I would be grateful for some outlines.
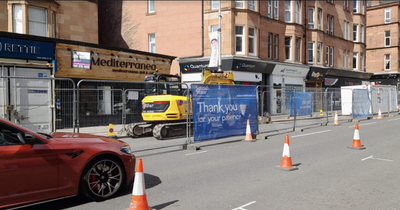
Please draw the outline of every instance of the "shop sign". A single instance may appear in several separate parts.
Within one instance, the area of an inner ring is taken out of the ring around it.
[[[305,77],[307,74],[309,70],[309,68],[297,67],[285,65],[276,65],[272,73],[272,75],[283,75],[299,77]]]
[[[44,60],[53,60],[54,54],[54,44],[52,43],[40,42],[36,41],[24,40],[8,38],[0,37],[0,57],[14,58],[21,59]]]

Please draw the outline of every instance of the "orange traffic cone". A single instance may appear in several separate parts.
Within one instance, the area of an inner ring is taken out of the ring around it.
[[[334,124],[335,126],[339,125],[338,117],[337,112],[336,110],[335,112],[334,120]]]
[[[284,145],[282,157],[281,165],[277,167],[280,169],[286,170],[288,171],[297,170],[298,168],[293,166],[292,163],[290,154],[289,143],[289,135],[286,135]]]
[[[359,150],[364,149],[366,148],[362,145],[361,145],[359,133],[359,127],[358,123],[356,123],[355,128],[354,136],[353,139],[353,143],[351,147],[349,147],[347,148],[353,149],[357,149]]]
[[[130,206],[128,210],[150,210],[145,192],[145,182],[144,178],[142,162],[142,158],[138,158],[138,159],[135,176],[131,202]]]
[[[246,133],[245,140],[243,141],[247,141],[252,142],[256,141],[256,139],[253,139],[250,126],[250,122],[249,119],[247,120]]]
[[[381,108],[379,108],[378,115],[377,119],[382,119]]]

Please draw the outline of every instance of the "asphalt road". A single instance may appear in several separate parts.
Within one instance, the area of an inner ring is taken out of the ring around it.
[[[343,123],[339,126],[323,126],[292,132],[283,132],[255,142],[243,142],[244,135],[200,143],[201,149],[196,151],[182,150],[179,146],[187,139],[178,139],[158,141],[153,138],[123,139],[131,145],[137,157],[143,157],[143,163],[148,203],[154,209],[161,210],[237,210],[294,209],[298,210],[321,209],[356,210],[375,209],[396,210],[400,209],[400,181],[398,177],[399,171],[400,154],[398,151],[400,147],[400,116],[385,118],[381,120],[368,120],[359,122],[361,143],[366,146],[366,150],[357,150],[349,149],[353,140],[355,122]],[[124,194],[116,198],[98,203],[75,197],[29,207],[23,209],[40,209],[119,210],[128,209],[131,198],[131,189],[127,189]],[[282,171],[276,167],[281,163],[284,139],[287,133],[290,138],[290,151],[293,164],[299,168],[294,171]]]

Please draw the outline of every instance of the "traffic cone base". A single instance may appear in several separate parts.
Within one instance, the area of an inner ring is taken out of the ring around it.
[[[365,149],[364,145],[361,145],[360,137],[359,132],[359,127],[358,123],[356,123],[355,128],[353,140],[352,146],[351,146],[347,148],[359,150]]]
[[[379,107],[378,115],[377,119],[382,119],[381,109]]]
[[[278,169],[281,169],[287,171],[297,170],[298,168],[293,166],[292,164],[290,152],[289,145],[289,135],[286,135],[285,140],[282,156],[282,158],[281,165],[277,166]]]
[[[246,135],[244,140],[242,141],[251,142],[255,142],[256,140],[257,139],[253,139],[253,134],[251,132],[250,123],[248,118],[247,122],[246,131]]]

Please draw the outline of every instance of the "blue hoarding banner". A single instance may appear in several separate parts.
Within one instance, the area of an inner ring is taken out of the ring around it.
[[[372,114],[371,109],[371,102],[369,96],[369,91],[366,89],[354,89],[353,92],[353,118],[361,118],[370,116]]]
[[[309,92],[305,92],[295,93],[294,95],[293,91],[290,95],[290,116],[294,116],[294,108],[296,108],[296,116],[301,116],[312,115],[312,104],[313,100],[312,95],[314,93]],[[294,96],[295,94],[295,98]]]
[[[257,109],[256,86],[244,86],[222,85],[214,85],[192,84],[191,87],[193,102],[192,101],[193,111],[194,133],[194,141],[200,141],[238,135],[245,135],[246,133],[247,120],[249,119],[251,131],[254,134],[257,130]]]
[[[24,40],[8,38],[0,37],[0,57],[14,58],[21,59],[46,60],[54,60],[54,44],[52,43],[40,42],[36,41]]]

